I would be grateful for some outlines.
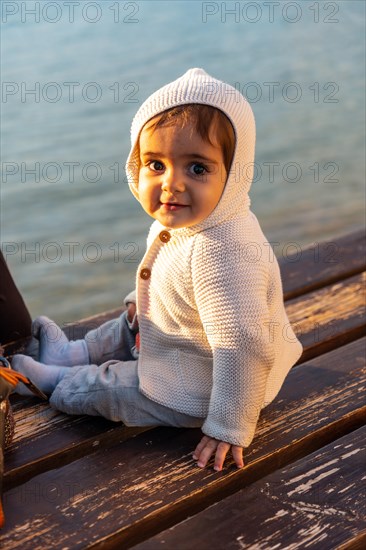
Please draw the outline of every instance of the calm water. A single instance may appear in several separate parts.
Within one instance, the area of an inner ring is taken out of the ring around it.
[[[257,122],[256,180],[251,191],[252,206],[269,241],[280,243],[275,248],[278,257],[292,241],[300,246],[348,232],[363,225],[365,161],[364,152],[365,4],[361,1],[279,3],[271,22],[268,10],[262,3],[237,2],[240,11],[229,14],[236,2],[165,1],[79,3],[72,19],[65,2],[41,2],[39,21],[27,10],[35,9],[36,2],[8,2],[17,13],[3,13],[2,36],[3,121],[1,238],[4,253],[33,316],[44,313],[62,323],[119,306],[125,293],[134,287],[134,272],[144,250],[147,229],[151,222],[128,190],[123,169],[128,152],[130,120],[141,103],[154,90],[177,77],[195,65],[242,90],[251,102]]]

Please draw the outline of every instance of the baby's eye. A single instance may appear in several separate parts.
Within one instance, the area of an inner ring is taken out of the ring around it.
[[[195,163],[190,166],[190,172],[196,176],[200,176],[205,174],[207,171],[206,167],[203,164],[199,163]]]
[[[154,171],[160,171],[164,169],[164,165],[159,161],[153,161],[149,163],[149,168]]]

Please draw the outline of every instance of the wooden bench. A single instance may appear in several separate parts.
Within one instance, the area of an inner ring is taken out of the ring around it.
[[[366,541],[365,500],[361,494],[366,460],[362,453],[365,437],[365,326],[364,292],[365,288],[365,241],[362,231],[326,242],[317,243],[280,260],[287,313],[304,347],[304,354],[289,374],[277,398],[262,411],[255,438],[245,453],[245,468],[239,470],[228,460],[222,472],[198,468],[190,455],[202,435],[199,429],[157,428],[131,428],[96,417],[66,416],[34,398],[12,397],[18,427],[14,443],[5,456],[4,501],[6,524],[0,535],[0,547],[5,549],[78,548],[200,549],[363,548]],[[114,318],[119,309],[68,327],[69,334],[78,337],[107,318]],[[8,346],[8,352],[24,348],[24,342]]]

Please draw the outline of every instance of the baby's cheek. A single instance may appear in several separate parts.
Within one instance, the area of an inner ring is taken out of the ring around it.
[[[149,180],[143,177],[139,178],[138,192],[139,190],[139,199],[141,204],[147,213],[151,214],[155,210],[160,198],[160,193],[159,189],[155,186],[151,184]]]
[[[146,195],[148,191],[148,184],[142,172],[140,172],[137,184],[138,186],[139,194],[141,198],[141,195]]]

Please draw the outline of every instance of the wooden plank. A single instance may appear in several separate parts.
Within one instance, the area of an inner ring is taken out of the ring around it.
[[[280,266],[283,283],[285,299],[290,299],[295,297],[360,273],[366,269],[366,249],[365,230],[364,229],[327,241],[315,242],[303,249],[295,243],[289,243],[278,258]]]
[[[155,550],[159,548],[173,548],[177,550],[191,550],[193,543],[195,548],[220,550],[285,548],[333,550],[339,545],[355,541],[366,527],[366,484],[361,481],[365,478],[366,448],[366,426],[339,439],[304,458],[271,474],[177,525],[136,546],[135,550]]]
[[[86,544],[97,543],[105,547],[127,548],[180,521],[295,459],[305,456],[321,446],[362,425],[365,413],[364,376],[364,354],[365,338],[323,355],[297,367],[291,371],[277,399],[262,412],[256,436],[245,457],[246,467],[238,471],[232,463],[219,474],[210,469],[200,470],[190,456],[201,435],[200,430],[185,430],[170,428],[158,428],[117,445],[109,446],[61,468],[42,474],[6,493],[4,501],[7,521],[1,540],[5,547],[10,550],[21,544],[23,549],[36,547],[59,548],[84,548]],[[23,525],[34,526],[25,531]]]
[[[18,426],[14,445],[7,454],[6,469],[9,479],[19,476],[24,480],[47,469],[56,460],[68,463],[73,457],[77,458],[89,452],[97,439],[105,442],[122,437],[134,436],[137,432],[120,426],[118,433],[113,434],[113,425],[100,419],[91,422],[89,417],[70,417],[54,411],[46,404],[33,402],[32,407],[23,409],[22,404],[15,408],[15,418]],[[363,296],[361,291],[365,274],[361,274],[325,288],[313,292],[288,302],[286,306],[290,321],[294,324],[295,330],[304,346],[304,352],[298,364],[362,335],[365,322]],[[42,444],[42,440],[47,441],[47,447]]]
[[[18,400],[13,409],[16,422],[16,428],[14,440],[10,448],[5,453],[5,470],[4,487],[9,488],[42,472],[68,463],[94,451],[100,446],[113,442],[122,441],[135,436],[152,428],[128,428],[121,423],[111,422],[101,417],[79,416],[69,416],[53,409],[49,405],[32,398],[23,401]]]
[[[364,294],[366,278],[366,271],[358,275],[348,278],[323,288],[286,302],[286,311],[297,335],[304,347],[304,352],[299,362],[305,361],[361,337],[365,334],[365,327],[366,323]]]

